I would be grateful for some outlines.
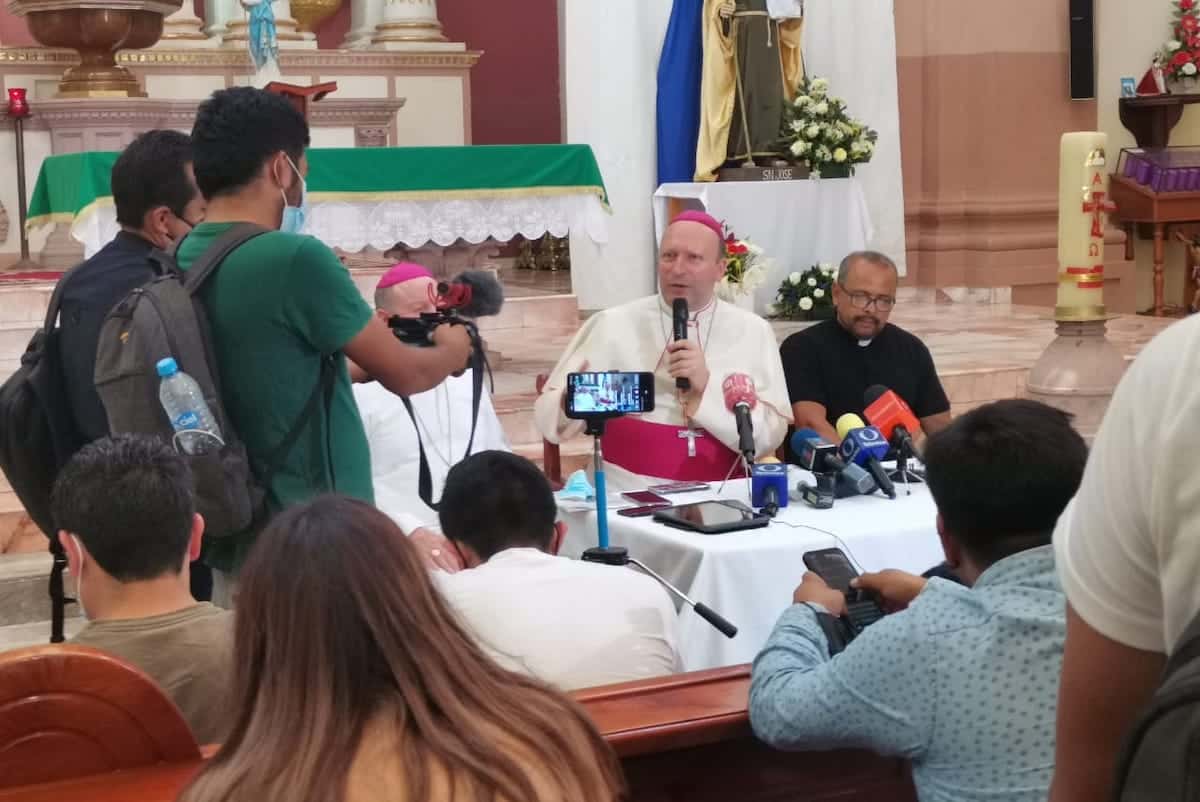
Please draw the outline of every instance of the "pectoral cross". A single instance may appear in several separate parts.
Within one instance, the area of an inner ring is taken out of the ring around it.
[[[678,438],[688,440],[688,457],[692,458],[696,456],[696,449],[695,442],[697,438],[702,437],[704,433],[689,426],[686,430],[682,430],[677,433]]]

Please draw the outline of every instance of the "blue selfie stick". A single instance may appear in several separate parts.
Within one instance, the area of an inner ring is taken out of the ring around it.
[[[596,496],[597,516],[598,544],[599,548],[604,549],[609,548],[609,539],[606,482],[603,459],[600,441],[600,436],[595,436],[594,441],[594,479]]]

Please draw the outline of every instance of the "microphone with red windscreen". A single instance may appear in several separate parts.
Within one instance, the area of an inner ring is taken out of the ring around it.
[[[730,374],[723,382],[722,387],[726,408],[735,415],[739,440],[739,451],[749,462],[753,462],[756,451],[751,414],[757,403],[757,396],[753,380],[747,374]]]
[[[890,445],[906,456],[918,457],[911,434],[919,429],[920,424],[916,416],[904,400],[893,391],[882,385],[874,385],[867,389],[864,396],[866,407],[863,414],[867,422],[879,429]]]

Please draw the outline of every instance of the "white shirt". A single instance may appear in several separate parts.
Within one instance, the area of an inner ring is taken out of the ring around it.
[[[669,375],[666,347],[673,338],[673,309],[657,294],[598,312],[587,320],[564,351],[535,404],[535,421],[544,438],[558,444],[583,433],[584,422],[566,419],[562,406],[568,373],[579,371],[586,362],[588,371],[645,371],[655,373],[655,409],[640,416],[643,421],[683,427],[689,424],[676,394],[675,379]],[[771,454],[783,441],[793,416],[776,338],[770,324],[761,317],[715,298],[707,307],[691,312],[688,335],[701,344],[711,377],[690,424],[735,450],[739,439],[734,415],[725,406],[722,382],[731,374],[746,374],[754,383],[758,402],[751,414],[757,455]],[[677,479],[671,476],[661,477],[639,476],[610,461],[606,466],[609,490],[643,489],[649,484]],[[679,440],[678,448],[687,449],[687,441]]]
[[[354,392],[370,448],[372,476],[377,507],[394,519],[407,534],[421,526],[433,527],[437,522],[437,514],[421,501],[418,490],[419,458],[417,431],[400,398],[377,382],[354,385]],[[464,458],[471,425],[472,397],[472,370],[467,370],[461,377],[450,377],[433,389],[410,397],[414,412],[421,425],[421,435],[430,469],[433,501],[439,500],[449,468]],[[471,453],[489,450],[510,450],[485,384],[480,402],[477,427]]]
[[[1094,442],[1080,490],[1059,521],[1054,537],[1062,585],[1073,608],[1092,628],[1111,639],[1136,649],[1170,653],[1188,624],[1200,609],[1200,474],[1196,448],[1200,406],[1200,316],[1194,316],[1168,327],[1143,350],[1121,381]]]
[[[666,591],[654,580],[631,568],[588,563],[551,555],[533,548],[512,548],[499,553],[480,566],[451,574],[433,571],[434,580],[453,609],[486,652],[502,666],[541,679],[565,691],[670,674],[680,670],[676,642],[677,613]]]

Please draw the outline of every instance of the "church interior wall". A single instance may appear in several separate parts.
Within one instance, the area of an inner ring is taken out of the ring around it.
[[[1059,139],[1064,132],[1097,127],[1097,103],[1068,99],[1068,0],[1017,0],[1004,6],[1001,19],[996,6],[944,0],[907,0],[896,15],[902,151],[909,274],[907,283],[939,287],[1013,287],[1014,302],[1053,305],[1057,278],[1057,187]],[[1109,306],[1118,311],[1134,311],[1133,265],[1123,261],[1120,235],[1113,235],[1106,256]]]

